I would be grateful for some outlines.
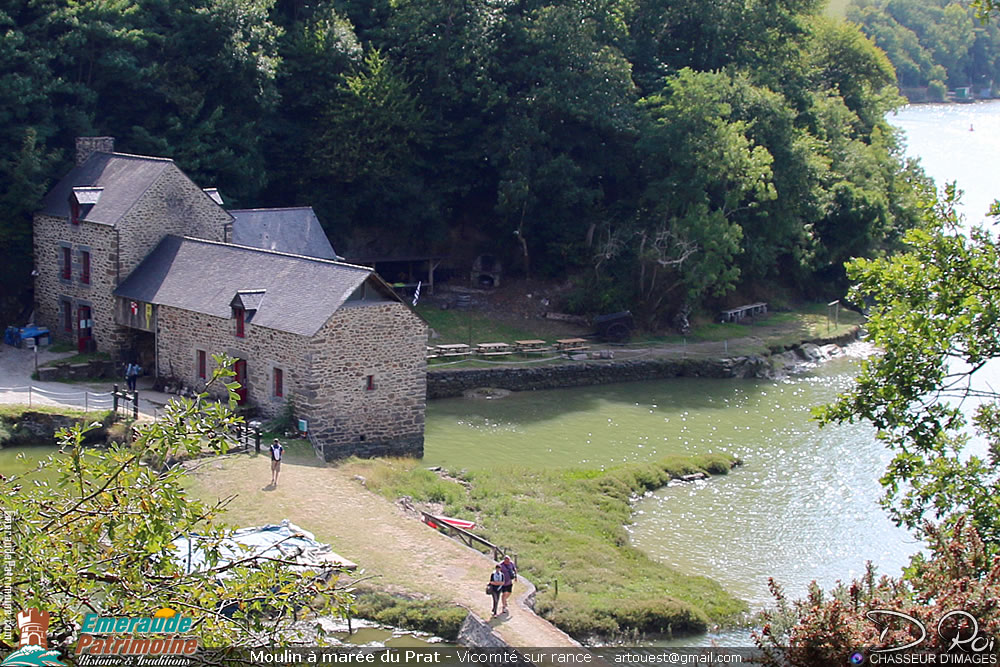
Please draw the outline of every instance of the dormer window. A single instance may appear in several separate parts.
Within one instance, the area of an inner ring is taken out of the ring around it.
[[[99,201],[103,188],[99,187],[74,187],[69,197],[70,219],[71,224],[78,225],[86,216],[96,203]]]
[[[260,307],[265,294],[265,290],[259,289],[254,290],[241,290],[236,293],[230,304],[233,312],[233,317],[236,321],[236,337],[245,337],[245,325],[250,322]]]

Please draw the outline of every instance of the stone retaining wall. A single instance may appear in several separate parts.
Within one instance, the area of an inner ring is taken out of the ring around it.
[[[773,373],[769,358],[753,356],[711,360],[654,358],[629,360],[589,361],[544,367],[481,369],[460,369],[444,371],[430,371],[427,375],[427,399],[459,397],[466,391],[480,387],[493,387],[517,391],[561,388],[680,377],[734,378],[741,377],[765,377]]]
[[[107,360],[97,360],[72,364],[66,363],[39,367],[37,372],[39,381],[54,381],[100,379],[111,378],[115,377],[113,361]],[[119,378],[123,384],[125,379]]]
[[[49,413],[38,412],[29,410],[15,417],[0,417],[0,449],[34,446],[52,446],[55,441],[55,433],[62,429],[66,429],[83,420],[83,418]],[[98,427],[90,429],[84,434],[84,444],[90,444],[104,441],[107,436],[107,422]]]
[[[635,381],[690,377],[727,378],[766,378],[775,376],[777,360],[783,367],[786,363],[769,355],[713,359],[690,359],[648,358],[625,360],[591,360],[569,364],[512,368],[430,370],[427,374],[427,399],[458,397],[468,390],[484,387],[502,388],[515,391],[552,389]],[[857,339],[861,329],[856,329],[850,333],[839,337],[809,341],[816,345],[838,344],[845,345]]]

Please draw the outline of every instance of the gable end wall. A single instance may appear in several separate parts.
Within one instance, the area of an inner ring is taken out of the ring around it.
[[[315,336],[310,338],[247,324],[244,338],[235,337],[235,321],[164,306],[159,307],[158,355],[161,375],[174,377],[200,391],[205,381],[197,377],[197,349],[206,350],[209,376],[214,366],[211,355],[221,353],[247,360],[247,388],[249,401],[265,419],[278,416],[289,398],[294,401],[297,417],[308,421],[310,436],[318,455],[327,461],[352,455],[365,456],[401,455],[422,457],[426,390],[426,325],[401,303],[382,303],[343,307]],[[285,399],[273,397],[274,367],[282,368]],[[368,389],[368,375],[373,376],[374,389]]]

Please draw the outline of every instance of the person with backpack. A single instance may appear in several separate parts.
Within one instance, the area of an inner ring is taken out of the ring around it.
[[[125,378],[127,382],[128,389],[131,393],[136,391],[137,379],[141,372],[141,368],[137,363],[131,362],[127,364],[125,371]]]
[[[511,594],[513,582],[517,580],[517,570],[515,565],[511,560],[509,556],[505,555],[499,566],[504,577],[504,582],[501,588],[502,613],[509,613],[508,600]]]
[[[501,594],[501,588],[503,587],[505,578],[501,568],[501,564],[497,563],[493,572],[487,585],[487,591],[492,597],[493,602],[492,609],[492,616],[497,617],[497,609]]]

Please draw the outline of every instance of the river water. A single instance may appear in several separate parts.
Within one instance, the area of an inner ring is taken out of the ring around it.
[[[819,429],[810,418],[811,407],[831,400],[848,386],[858,362],[843,358],[783,381],[682,379],[518,394],[493,402],[456,399],[431,402],[427,411],[426,463],[473,470],[499,459],[534,466],[605,466],[677,453],[726,452],[739,456],[745,464],[728,475],[702,483],[673,485],[639,501],[631,530],[635,545],[682,572],[710,576],[757,609],[771,604],[767,578],[774,577],[792,597],[804,596],[812,580],[827,589],[862,573],[869,559],[884,573],[896,576],[921,545],[889,521],[877,502],[882,490],[877,481],[889,457],[866,424],[840,425]],[[963,209],[970,221],[980,221],[999,190],[991,180],[1000,170],[1000,101],[965,105],[909,106],[888,118],[906,134],[907,156],[917,157],[938,184],[956,180],[965,193]],[[734,633],[713,638],[723,644],[747,644],[746,634]]]

